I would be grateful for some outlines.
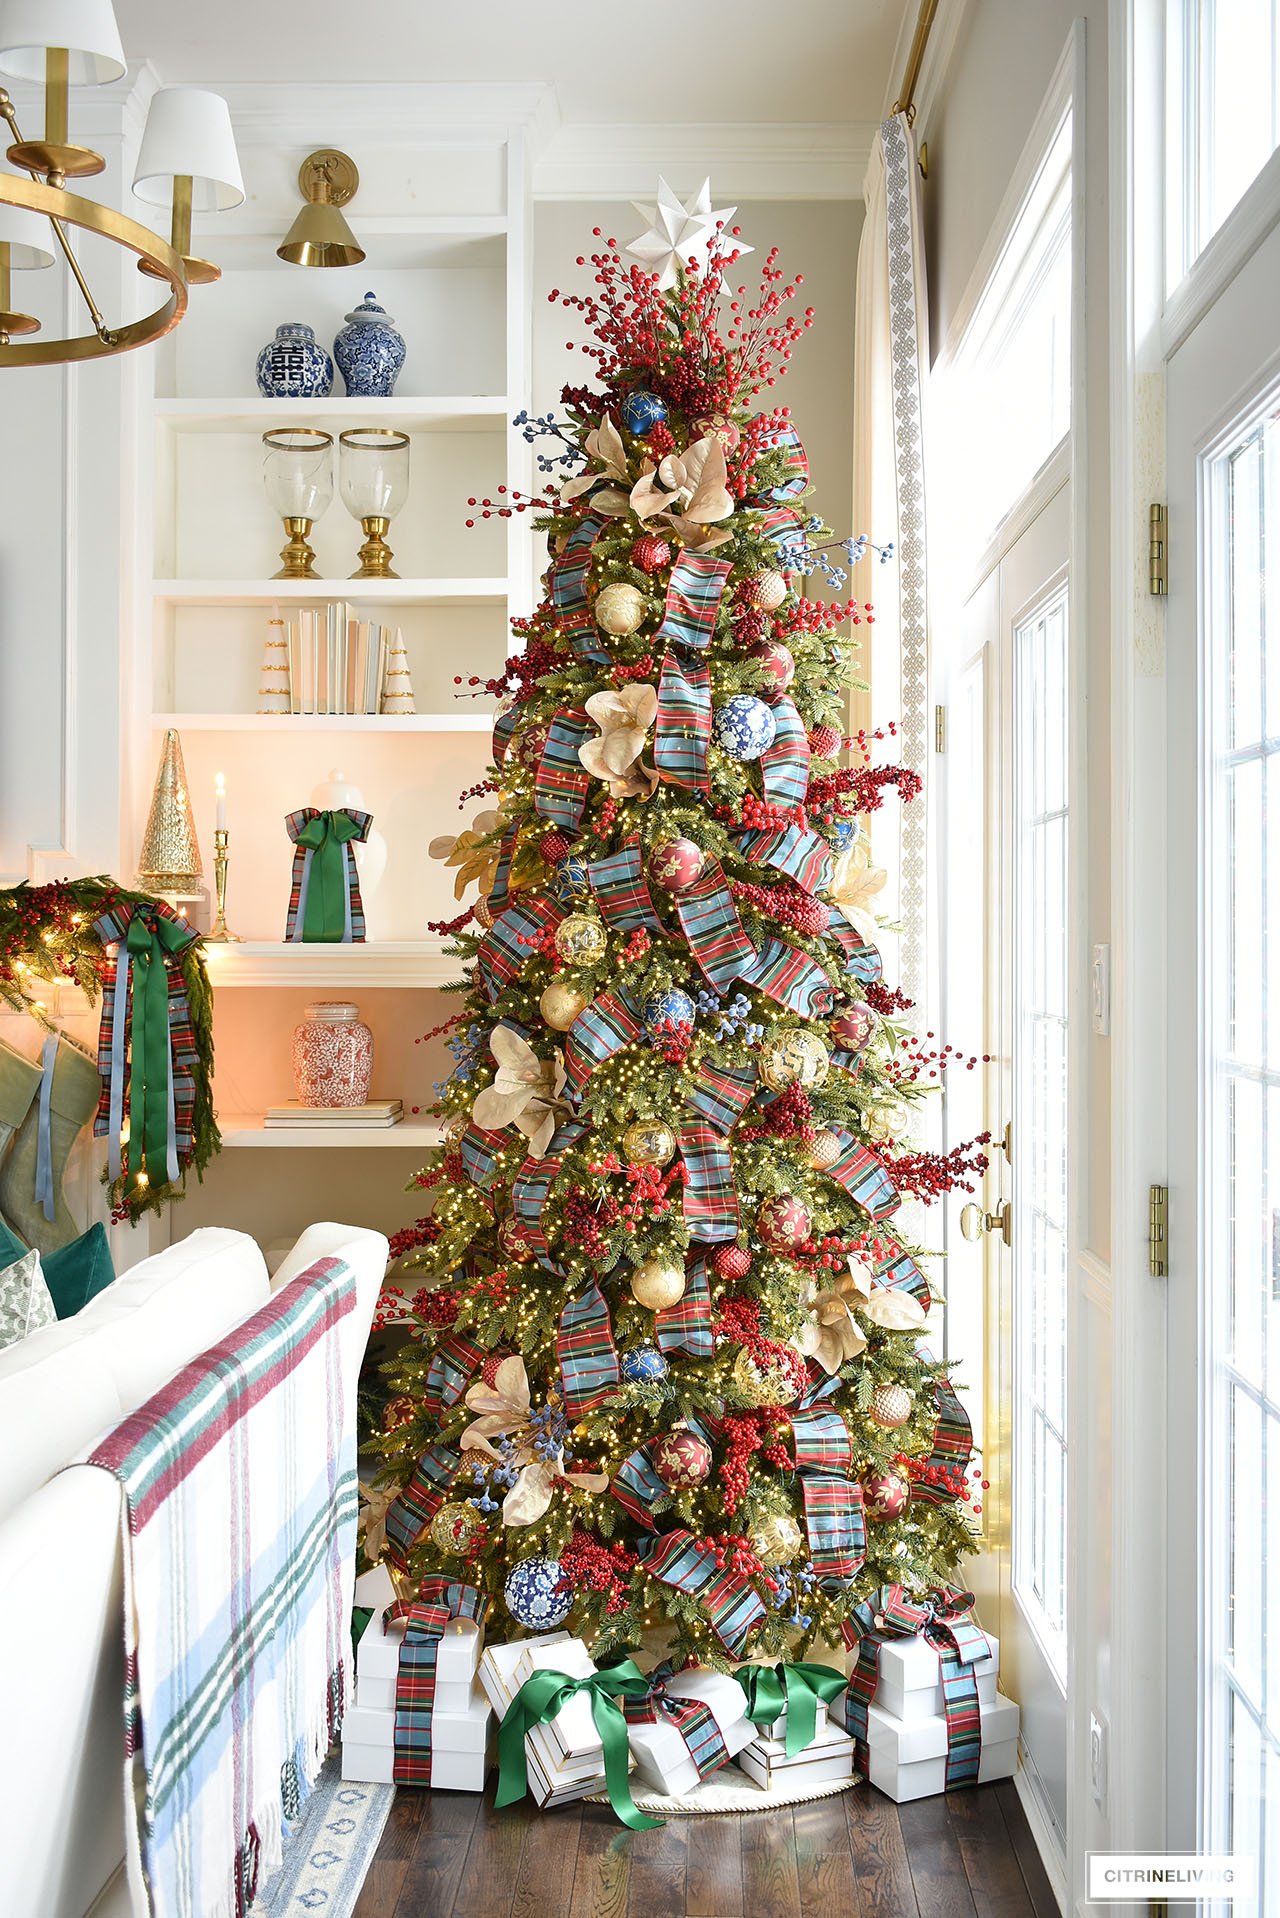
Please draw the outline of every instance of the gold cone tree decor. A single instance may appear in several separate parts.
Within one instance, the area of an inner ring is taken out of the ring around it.
[[[202,897],[202,867],[179,733],[170,727],[166,733],[138,865],[139,884],[155,895],[190,899]]]

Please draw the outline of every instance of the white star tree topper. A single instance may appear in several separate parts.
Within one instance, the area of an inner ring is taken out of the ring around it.
[[[722,223],[726,232],[737,207],[712,210],[709,177],[685,205],[660,175],[655,205],[632,204],[638,215],[649,224],[646,231],[624,249],[658,276],[659,289],[667,290],[676,285],[679,274],[693,256],[707,248]],[[731,246],[742,255],[754,250],[736,237]]]

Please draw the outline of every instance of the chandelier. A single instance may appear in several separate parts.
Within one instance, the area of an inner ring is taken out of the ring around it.
[[[10,94],[0,85],[0,113],[12,138],[6,155],[15,172],[0,167],[0,367],[90,360],[152,343],[178,324],[187,309],[189,287],[217,280],[219,268],[191,254],[192,211],[220,211],[240,204],[245,196],[227,105],[218,95],[187,86],[159,90],[150,103],[133,182],[134,193],[143,203],[171,207],[170,241],[108,206],[70,190],[67,184],[103,172],[104,158],[71,138],[69,100],[71,87],[108,84],[126,74],[126,64],[110,0],[0,0],[0,75],[44,84],[44,137],[25,137]],[[111,324],[102,314],[74,250],[68,228],[95,234],[136,255],[139,272],[167,288],[163,302],[143,318]],[[54,246],[63,254],[86,308],[91,330],[75,337],[32,339],[41,323],[16,307],[13,273],[53,265]]]

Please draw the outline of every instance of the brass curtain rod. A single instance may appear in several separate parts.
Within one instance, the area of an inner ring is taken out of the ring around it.
[[[894,114],[901,112],[906,113],[909,119],[914,118],[915,104],[914,95],[919,78],[930,31],[937,11],[938,0],[921,0],[921,5],[902,83],[892,110]]]

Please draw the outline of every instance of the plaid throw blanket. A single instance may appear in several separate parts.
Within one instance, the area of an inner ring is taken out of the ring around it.
[[[135,1903],[160,1918],[239,1918],[280,1860],[284,1827],[300,1808],[341,1721],[348,1650],[357,1510],[353,1416],[344,1405],[338,1327],[355,1302],[354,1278],[343,1262],[325,1257],[287,1285],[253,1316],[197,1359],[98,1444],[88,1461],[115,1474],[123,1490],[128,1864]]]

